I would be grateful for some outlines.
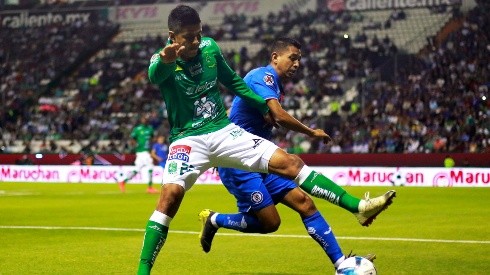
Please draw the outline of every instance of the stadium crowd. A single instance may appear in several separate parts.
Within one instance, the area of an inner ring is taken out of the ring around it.
[[[379,61],[397,57],[400,51],[389,38],[366,37],[362,32],[353,37],[344,37],[337,34],[350,22],[363,20],[362,15],[355,13],[335,13],[323,11],[302,13],[289,11],[282,11],[264,18],[252,18],[247,28],[259,29],[253,39],[266,43],[275,36],[288,35],[293,26],[300,26],[300,32],[296,37],[303,45],[302,69],[296,78],[284,84],[285,91],[284,104],[287,110],[307,125],[325,128],[335,141],[326,146],[300,134],[276,130],[275,140],[282,148],[294,153],[357,153],[376,152],[383,153],[420,152],[482,152],[490,149],[490,103],[488,99],[489,73],[489,4],[479,3],[478,7],[465,16],[463,25],[449,36],[442,45],[434,45],[421,55],[417,67],[398,70],[396,79],[387,80],[380,76],[378,69]],[[87,47],[94,44],[93,33],[105,33],[117,29],[117,25],[102,21],[89,21],[94,23],[77,22],[67,28],[54,25],[48,27],[12,30],[0,29],[0,84],[2,110],[0,120],[1,141],[0,146],[4,152],[32,152],[32,141],[41,142],[43,152],[74,152],[87,150],[104,153],[112,152],[127,153],[131,151],[128,141],[129,133],[141,114],[151,114],[151,124],[160,133],[167,134],[166,110],[158,92],[147,80],[146,70],[149,58],[157,50],[154,45],[163,45],[165,38],[148,36],[132,42],[108,42],[111,37],[102,37],[99,51],[77,64]],[[238,52],[224,52],[230,63],[242,77],[252,67],[267,64],[267,51],[265,47],[252,57],[244,47]],[[239,22],[244,19],[230,16],[223,22],[237,35],[247,30]],[[344,86],[353,79],[356,93],[354,98],[346,100]],[[224,30],[204,25],[205,32],[219,41]],[[224,91],[225,103],[230,104],[233,96],[229,91]],[[311,28],[314,23],[321,23],[332,27],[323,29]],[[68,144],[61,146],[58,140],[69,140]],[[269,26],[284,26],[276,32]],[[88,141],[80,146],[81,139]],[[70,74],[64,75],[72,67]]]

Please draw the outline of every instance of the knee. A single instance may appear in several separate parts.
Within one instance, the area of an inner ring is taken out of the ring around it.
[[[292,154],[288,154],[285,158],[284,160],[286,173],[292,177],[297,175],[301,169],[304,165],[304,163],[300,157],[296,155]]]
[[[280,226],[281,220],[279,219],[275,219],[273,220],[268,220],[267,222],[263,223],[262,224],[262,232],[260,232],[266,234],[268,233],[272,233],[278,230],[279,226]]]
[[[164,184],[162,188],[159,199],[157,209],[158,210],[163,213],[168,214],[171,216],[175,215],[183,199],[185,194],[185,190],[180,185],[176,184]]]
[[[173,201],[178,200],[184,197],[185,191],[180,185],[176,184],[166,184],[162,186],[162,191],[160,195],[160,199],[163,199],[169,201]]]
[[[303,195],[300,199],[300,208],[298,209],[298,213],[303,217],[307,217],[313,215],[316,211],[317,213],[317,209],[313,201],[308,195],[304,194]]]

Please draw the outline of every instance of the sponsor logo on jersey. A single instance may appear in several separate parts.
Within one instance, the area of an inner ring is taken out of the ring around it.
[[[238,128],[240,129],[236,129],[230,132],[230,136],[231,135],[233,140],[234,140],[240,136],[242,136],[242,135],[244,131],[242,128]]]
[[[217,84],[217,79],[215,79],[211,81],[206,81],[205,83],[201,84],[194,88],[195,87],[190,87],[186,90],[186,94],[189,95],[191,95],[203,92],[213,87]]]
[[[263,139],[253,139],[254,144],[255,143],[253,147],[253,149],[254,149],[260,145],[263,141]]]
[[[189,67],[189,71],[191,75],[192,76],[193,76],[203,73],[203,71],[201,63],[198,63]]]
[[[263,78],[263,82],[264,81],[266,85],[271,86],[274,84],[274,80],[272,75],[267,73]]]
[[[251,199],[254,204],[258,204],[262,202],[263,200],[263,194],[259,191],[254,191],[251,195]]]
[[[180,160],[186,162],[190,161],[189,160],[189,156],[191,151],[191,147],[186,145],[175,145],[170,148],[170,151],[168,156],[168,160]]]

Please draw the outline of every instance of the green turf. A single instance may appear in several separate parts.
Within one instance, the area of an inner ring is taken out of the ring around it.
[[[116,185],[109,185],[0,183],[0,274],[135,274],[145,225],[155,206],[157,195],[145,194],[145,185],[129,185],[127,194],[119,193]],[[332,227],[345,253],[352,249],[356,254],[376,253],[378,258],[375,262],[380,274],[490,274],[490,210],[489,206],[490,188],[397,188],[398,194],[393,205],[368,228],[361,227],[350,213],[318,199],[314,201]],[[220,230],[209,254],[202,253],[197,236],[200,227],[196,216],[202,208],[231,212],[235,210],[234,200],[222,186],[196,185],[187,195],[178,214],[172,222],[169,237],[155,265],[153,274],[334,274],[332,266],[318,245],[307,236],[298,215],[283,206],[278,207],[283,221],[278,233],[266,235],[248,235],[226,230]],[[349,192],[361,196],[368,187],[348,187]],[[372,195],[380,194],[387,188],[369,187]],[[439,240],[480,241],[476,243],[444,242]]]

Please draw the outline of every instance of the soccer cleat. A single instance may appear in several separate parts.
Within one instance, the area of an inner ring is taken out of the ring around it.
[[[121,192],[124,193],[125,191],[125,185],[126,183],[124,179],[124,174],[121,173],[121,172],[114,174],[113,178],[118,185]]]
[[[158,193],[158,190],[152,187],[148,187],[147,189],[147,193],[152,194]]]
[[[358,208],[359,212],[354,214],[357,218],[359,222],[362,226],[369,226],[373,222],[377,215],[387,208],[391,204],[393,199],[396,195],[396,191],[390,190],[383,195],[378,197],[373,198],[369,198],[369,191],[365,195],[365,199],[361,200]]]
[[[118,185],[121,192],[124,193],[125,191],[125,183],[124,181],[120,181],[119,183],[118,181]]]
[[[218,229],[211,224],[211,216],[217,212],[212,211],[208,209],[205,209],[200,212],[198,216],[202,226],[201,229],[199,236],[200,241],[203,251],[207,253],[210,251],[213,239]]]
[[[374,254],[368,254],[364,256],[360,256],[365,258],[372,262],[376,259],[376,255]],[[349,254],[345,256],[345,259],[356,256],[356,254],[352,254],[352,249]]]
[[[374,254],[368,254],[364,256],[362,256],[372,262],[374,262],[375,258],[376,260],[376,255]]]

